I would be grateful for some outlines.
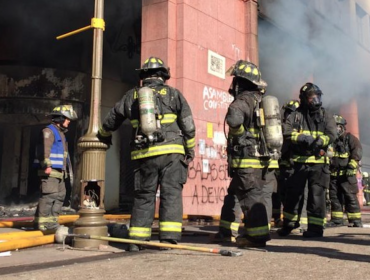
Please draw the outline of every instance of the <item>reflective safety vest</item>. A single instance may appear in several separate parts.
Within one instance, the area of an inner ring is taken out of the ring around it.
[[[53,131],[54,137],[54,142],[51,148],[50,160],[52,165],[53,170],[54,169],[58,168],[59,169],[63,169],[65,165],[64,164],[64,160],[66,159],[67,155],[64,150],[63,142],[60,133],[55,126],[52,125],[46,126]]]
[[[63,150],[65,149],[64,148],[62,138],[59,131],[58,130],[54,125],[51,124],[46,127],[52,130],[54,136],[54,140],[53,144],[51,148],[51,152],[49,160],[53,169],[63,169],[65,165],[64,163],[68,156],[68,152]],[[38,159],[35,159],[33,164],[35,168],[40,168],[40,163]]]

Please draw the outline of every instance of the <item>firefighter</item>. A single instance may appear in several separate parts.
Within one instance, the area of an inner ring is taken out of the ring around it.
[[[219,228],[218,232],[215,234],[210,236],[210,241],[214,243],[219,243],[228,242],[235,243],[237,238],[240,225],[242,221],[243,213],[238,199],[235,193],[235,191],[228,187],[227,194],[224,198],[224,202],[221,211],[220,221]],[[262,87],[260,90],[261,94],[266,94],[266,87]]]
[[[40,188],[40,196],[38,205],[35,216],[35,224],[38,229],[43,231],[50,230],[56,230],[58,226],[58,217],[61,211],[66,194],[65,180],[69,177],[72,181],[72,167],[70,157],[68,153],[68,147],[65,134],[71,121],[77,120],[77,114],[73,109],[72,105],[61,105],[54,108],[50,115],[52,119],[50,124],[42,130],[36,149],[36,156],[33,164],[38,168],[38,175],[41,181]]]
[[[326,190],[329,186],[330,177],[329,162],[326,152],[329,144],[333,142],[336,138],[336,127],[333,115],[322,107],[322,92],[317,85],[310,83],[306,83],[300,90],[300,105],[298,109],[289,116],[283,127],[284,140],[290,143],[291,153],[291,158],[294,164],[293,169],[293,174],[287,182],[286,187],[285,200],[283,214],[284,216],[283,227],[277,231],[280,236],[286,236],[290,234],[293,229],[299,226],[299,207],[307,183],[308,190],[307,207],[308,224],[307,231],[303,232],[303,237],[322,237],[325,223],[326,213]]]
[[[370,206],[370,192],[369,181],[369,177],[368,172],[363,172],[362,175],[362,183],[364,190],[365,204],[366,206]]]
[[[159,242],[176,244],[181,239],[182,223],[182,189],[187,179],[188,164],[194,159],[195,135],[195,127],[191,110],[186,100],[180,91],[165,84],[170,77],[170,70],[159,57],[149,57],[138,71],[143,87],[130,89],[123,97],[111,110],[106,117],[98,135],[101,141],[110,144],[111,138],[111,132],[117,130],[125,119],[129,119],[133,128],[133,134],[131,154],[131,159],[139,165],[135,173],[135,188],[134,203],[131,216],[129,235],[131,239],[142,240],[151,240],[151,228],[154,217],[156,193],[159,185],[160,187],[159,225]],[[141,246],[131,244],[129,250],[134,251],[142,250]]]
[[[234,100],[230,105],[226,117],[226,122],[229,126],[228,147],[228,163],[232,179],[229,188],[238,198],[245,220],[244,229],[245,233],[237,237],[236,242],[239,247],[262,247],[266,246],[266,242],[270,240],[269,223],[272,212],[271,196],[276,180],[273,168],[278,168],[277,159],[272,159],[268,157],[263,157],[262,145],[263,133],[261,127],[260,110],[260,106],[262,98],[262,89],[268,85],[261,78],[261,74],[257,66],[250,62],[242,60],[240,60],[227,72],[234,77],[228,92],[234,96]]]
[[[283,143],[282,150],[282,155],[279,161],[279,168],[276,172],[277,180],[277,191],[272,193],[272,217],[274,221],[274,227],[281,227],[282,223],[281,216],[281,205],[284,201],[285,193],[285,182],[291,174],[292,166],[290,162],[289,151],[289,146]],[[282,108],[281,113],[282,119],[282,123],[284,123],[290,114],[296,110],[299,106],[299,100],[289,100]]]
[[[362,147],[360,142],[356,136],[346,131],[346,121],[341,115],[334,115],[334,118],[337,125],[337,132],[338,138],[333,144],[334,155],[331,160],[330,170],[331,172],[329,194],[331,202],[331,219],[327,226],[332,227],[343,225],[343,206],[347,214],[347,215],[350,226],[357,227],[362,227],[360,206],[357,198],[358,188],[356,175],[359,169],[359,162],[362,157]]]

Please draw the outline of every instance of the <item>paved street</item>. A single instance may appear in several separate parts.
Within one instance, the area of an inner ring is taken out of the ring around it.
[[[105,252],[87,251],[72,249],[61,250],[61,245],[56,244],[16,251],[9,257],[0,257],[0,279],[19,279],[36,280],[51,279],[161,279],[254,279],[365,279],[370,279],[370,214],[364,214],[365,228],[353,228],[343,227],[325,229],[325,238],[308,240],[303,238],[299,235],[294,235],[284,238],[279,237],[273,231],[272,238],[265,249],[238,249],[232,246],[226,248],[232,250],[239,250],[243,252],[243,257],[229,257],[213,254],[181,250],[161,251],[157,249],[147,249],[138,253],[131,253],[124,251],[123,244],[111,244]],[[212,248],[221,246],[208,243],[208,234],[217,231],[217,226],[202,224],[185,225],[185,235],[181,244]]]

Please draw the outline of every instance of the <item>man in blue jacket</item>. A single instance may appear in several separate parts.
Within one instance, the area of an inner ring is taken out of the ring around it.
[[[68,153],[68,147],[65,135],[70,122],[77,119],[77,114],[73,109],[72,105],[61,105],[54,108],[50,115],[52,119],[51,124],[44,128],[41,133],[36,149],[36,157],[34,162],[38,169],[38,175],[40,178],[40,196],[38,205],[35,216],[35,223],[38,229],[43,231],[50,230],[56,230],[58,226],[58,218],[66,195],[65,180],[72,171],[71,162]]]

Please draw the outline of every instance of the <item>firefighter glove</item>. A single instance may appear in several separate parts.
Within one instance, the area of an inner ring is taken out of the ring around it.
[[[307,145],[307,147],[310,147],[313,143],[316,140],[310,135],[308,135],[302,134],[298,136],[297,142],[301,144]]]
[[[185,162],[188,164],[193,161],[194,157],[195,157],[195,153],[194,149],[187,149],[185,155]]]
[[[97,137],[99,140],[101,142],[109,146],[112,145],[112,136],[111,132],[108,132],[106,131],[102,128],[100,128],[98,132]]]
[[[320,154],[321,149],[323,146],[323,140],[319,137],[317,137],[313,142],[311,147],[312,151],[314,151],[316,153]]]

